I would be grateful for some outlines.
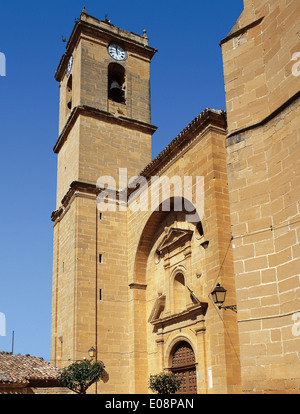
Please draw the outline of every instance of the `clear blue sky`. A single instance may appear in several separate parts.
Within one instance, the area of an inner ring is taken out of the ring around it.
[[[0,312],[6,315],[6,336],[0,336],[0,350],[11,351],[11,331],[15,331],[15,353],[36,355],[50,360],[51,303],[52,287],[52,243],[53,231],[50,216],[55,207],[56,185],[56,157],[52,149],[58,137],[58,112],[59,90],[54,74],[66,45],[61,39],[62,35],[68,38],[72,30],[75,18],[79,17],[84,3],[88,13],[100,19],[108,14],[112,24],[141,35],[146,28],[150,46],[158,49],[151,67],[152,123],[160,128],[153,136],[153,158],[189,123],[206,107],[225,109],[224,87],[221,50],[219,43],[229,32],[243,9],[243,0],[211,0],[161,1],[113,0],[29,1],[4,1],[1,6],[0,51],[6,55],[6,77],[0,77],[0,87],[1,185]]]

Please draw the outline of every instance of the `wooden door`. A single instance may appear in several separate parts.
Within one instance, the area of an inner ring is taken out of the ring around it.
[[[197,394],[197,382],[195,361],[195,357],[194,352],[192,348],[189,343],[182,341],[176,347],[173,354],[172,361],[172,372],[176,373],[182,377],[182,383],[180,389],[176,394]]]

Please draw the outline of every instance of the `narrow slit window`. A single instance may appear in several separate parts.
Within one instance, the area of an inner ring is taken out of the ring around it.
[[[101,254],[99,254],[99,263],[102,264],[103,262],[103,255]]]

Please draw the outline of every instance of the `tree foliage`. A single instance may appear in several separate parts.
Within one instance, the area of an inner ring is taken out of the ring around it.
[[[182,382],[182,378],[176,374],[172,373],[159,373],[161,374],[154,375],[150,375],[149,382],[149,386],[150,390],[159,394],[175,394],[180,388]]]
[[[102,361],[93,362],[88,360],[81,361],[77,361],[66,367],[61,370],[60,377],[60,382],[62,385],[79,394],[86,394],[86,390],[94,383],[99,381],[101,379],[106,375],[105,367]]]

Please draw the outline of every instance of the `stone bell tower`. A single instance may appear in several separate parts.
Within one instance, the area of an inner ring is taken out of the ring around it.
[[[52,217],[54,224],[53,285],[51,352],[51,362],[60,367],[87,356],[92,345],[96,350],[96,358],[103,360],[114,380],[109,382],[106,392],[126,391],[126,376],[120,375],[120,366],[128,371],[127,360],[120,364],[120,359],[128,350],[128,326],[127,301],[128,289],[126,213],[106,212],[101,215],[96,206],[97,189],[96,184],[99,176],[110,176],[118,182],[119,168],[127,168],[128,178],[137,175],[151,160],[151,137],[156,129],[151,123],[150,98],[150,62],[156,50],[148,45],[146,33],[139,35],[121,29],[111,24],[108,19],[101,21],[87,14],[84,8],[74,27],[55,75],[60,87],[59,136],[53,150],[58,156],[57,179],[57,205]]]

